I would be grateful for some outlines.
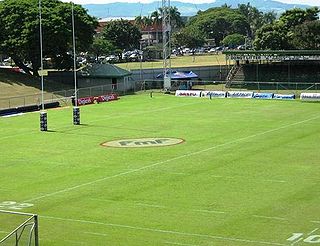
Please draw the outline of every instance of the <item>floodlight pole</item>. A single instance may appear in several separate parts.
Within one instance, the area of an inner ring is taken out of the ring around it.
[[[171,89],[171,31],[170,10],[170,0],[162,0],[162,26],[163,46],[163,68],[164,86],[164,90],[166,91]]]
[[[74,4],[75,3],[71,2],[72,10],[72,30],[73,48],[73,58],[74,56],[73,63],[74,82],[74,95],[73,120],[73,124],[76,125],[80,125],[80,109],[78,106],[77,87],[77,83],[76,64],[76,47],[75,32],[74,13]]]
[[[43,131],[47,131],[47,112],[44,111],[44,87],[43,68],[43,46],[42,27],[42,13],[41,0],[39,0],[39,28],[40,46],[40,57],[41,75],[41,101],[40,120],[40,130]]]

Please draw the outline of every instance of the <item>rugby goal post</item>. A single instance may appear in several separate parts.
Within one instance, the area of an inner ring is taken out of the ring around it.
[[[19,246],[17,245],[30,246],[39,246],[38,225],[38,215],[34,214],[17,212],[10,211],[0,210],[0,215],[2,215],[6,216],[6,219],[9,223],[10,218],[13,218],[14,216],[18,216],[22,217],[22,222],[18,222],[20,223],[16,225],[14,229],[8,232],[4,238],[0,237],[0,245],[14,245]]]

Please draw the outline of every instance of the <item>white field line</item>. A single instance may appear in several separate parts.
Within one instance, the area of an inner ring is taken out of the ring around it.
[[[196,212],[209,213],[220,214],[224,214],[227,212],[212,210],[192,210]]]
[[[187,175],[187,173],[177,172],[167,172],[165,173],[176,175]]]
[[[152,204],[140,203],[135,203],[135,205],[140,206],[148,207],[161,208],[167,208],[164,206]]]
[[[272,219],[277,220],[288,221],[288,219],[281,217],[271,217],[267,216],[253,215],[253,217],[259,218]]]
[[[73,222],[80,223],[96,225],[121,228],[135,230],[152,232],[159,233],[176,235],[185,236],[214,239],[216,240],[229,241],[238,242],[251,243],[256,245],[259,244],[264,245],[268,245],[287,246],[287,244],[283,244],[274,242],[259,241],[255,240],[251,240],[236,238],[217,236],[204,234],[192,233],[183,232],[170,230],[164,230],[152,228],[135,226],[126,225],[120,224],[106,223],[94,221],[65,218],[64,218],[49,216],[40,216],[40,218],[45,219],[57,220],[69,222]]]
[[[118,202],[116,200],[108,199],[93,198],[89,198],[87,199],[95,201],[110,202]]]
[[[320,221],[309,221],[312,223],[320,224]]]
[[[190,244],[179,243],[166,241],[163,243],[171,245],[187,246],[198,246],[200,245]]]
[[[304,123],[310,121],[314,120],[319,118],[320,116],[319,116],[297,122],[289,124],[269,130],[241,138],[237,139],[224,143],[213,146],[205,149],[185,154],[169,159],[161,161],[139,168],[109,176],[98,179],[67,188],[50,193],[49,193],[36,197],[25,200],[24,202],[29,202],[34,201],[53,196],[59,194],[74,190],[110,179],[119,177],[138,172],[158,166],[167,163],[182,159],[188,157],[197,155],[205,152],[223,147],[230,145],[266,134],[275,132],[286,128]]]
[[[245,177],[237,176],[226,176],[216,175],[212,175],[209,177],[218,178],[233,179],[242,179],[247,180],[247,177],[243,178]],[[259,181],[265,182],[280,183],[285,183],[288,181],[281,180],[265,179],[259,179]],[[255,178],[254,179],[255,181]]]
[[[88,232],[84,232],[82,233],[87,234],[99,236],[110,236],[108,234],[98,233]]]
[[[269,182],[276,183],[285,183],[288,181],[280,180],[267,179],[263,181]]]
[[[318,230],[320,229],[318,228],[315,229],[309,233],[307,234],[310,235],[317,231]]]
[[[80,241],[72,240],[62,240],[65,242],[71,243],[79,245],[79,244],[84,245],[85,245],[85,243]]]
[[[132,113],[123,114],[114,116],[107,115],[104,117],[102,116],[95,120],[90,121],[85,123],[90,123],[94,122],[103,121],[105,120],[105,117],[107,117],[110,119],[115,119],[123,117],[138,115],[151,113],[155,112],[168,110],[181,107],[188,106],[196,104],[198,104],[201,102],[192,102],[194,103],[182,104],[176,106],[163,108],[162,108],[154,110],[140,111]],[[0,137],[0,140],[17,137],[17,136],[21,136],[30,134],[34,134],[34,133],[39,131],[35,130],[28,130],[28,132],[24,132],[7,136]],[[65,125],[64,127],[56,128],[54,129],[57,130],[61,129],[60,130],[65,128]]]

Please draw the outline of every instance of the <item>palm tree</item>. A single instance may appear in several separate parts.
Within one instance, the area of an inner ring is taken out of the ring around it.
[[[169,12],[171,24],[171,29],[174,30],[180,28],[184,26],[184,24],[181,17],[181,13],[178,11],[177,7],[172,7],[172,5],[169,9]],[[159,11],[162,17],[163,12],[163,8],[159,8]]]
[[[162,22],[161,14],[157,11],[153,11],[155,12],[152,12],[150,16],[152,20],[153,24],[156,28],[156,40],[158,44],[159,42],[159,29],[158,29]]]
[[[144,16],[142,19],[143,25],[146,30],[147,28],[148,38],[148,45],[150,45],[150,27],[151,27],[153,23],[151,17],[149,16]]]
[[[135,17],[135,24],[141,28],[143,27],[143,18],[140,14],[139,16]]]

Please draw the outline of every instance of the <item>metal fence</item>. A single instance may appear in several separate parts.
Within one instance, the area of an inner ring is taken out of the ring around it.
[[[220,90],[224,91],[237,90],[245,90],[257,92],[291,93],[292,93],[298,96],[302,92],[320,92],[320,83],[300,83],[278,82],[235,82],[226,85],[226,81],[200,81],[202,80],[190,81],[172,80],[172,90],[181,89],[187,89],[186,84],[187,82],[192,85],[192,89],[211,90]],[[110,93],[116,93],[120,95],[126,95],[151,90],[157,90],[161,91],[163,88],[163,80],[159,79],[160,80],[145,80],[142,82],[122,83],[118,83],[117,87],[115,87],[110,84],[85,88],[79,88],[77,92],[78,97],[98,96]],[[32,105],[41,105],[41,93],[38,94],[21,96],[0,99],[0,109],[4,109]],[[74,95],[74,89],[64,90],[49,93],[44,93],[44,101],[47,103],[59,101],[61,105],[69,105],[71,102],[70,97]]]

